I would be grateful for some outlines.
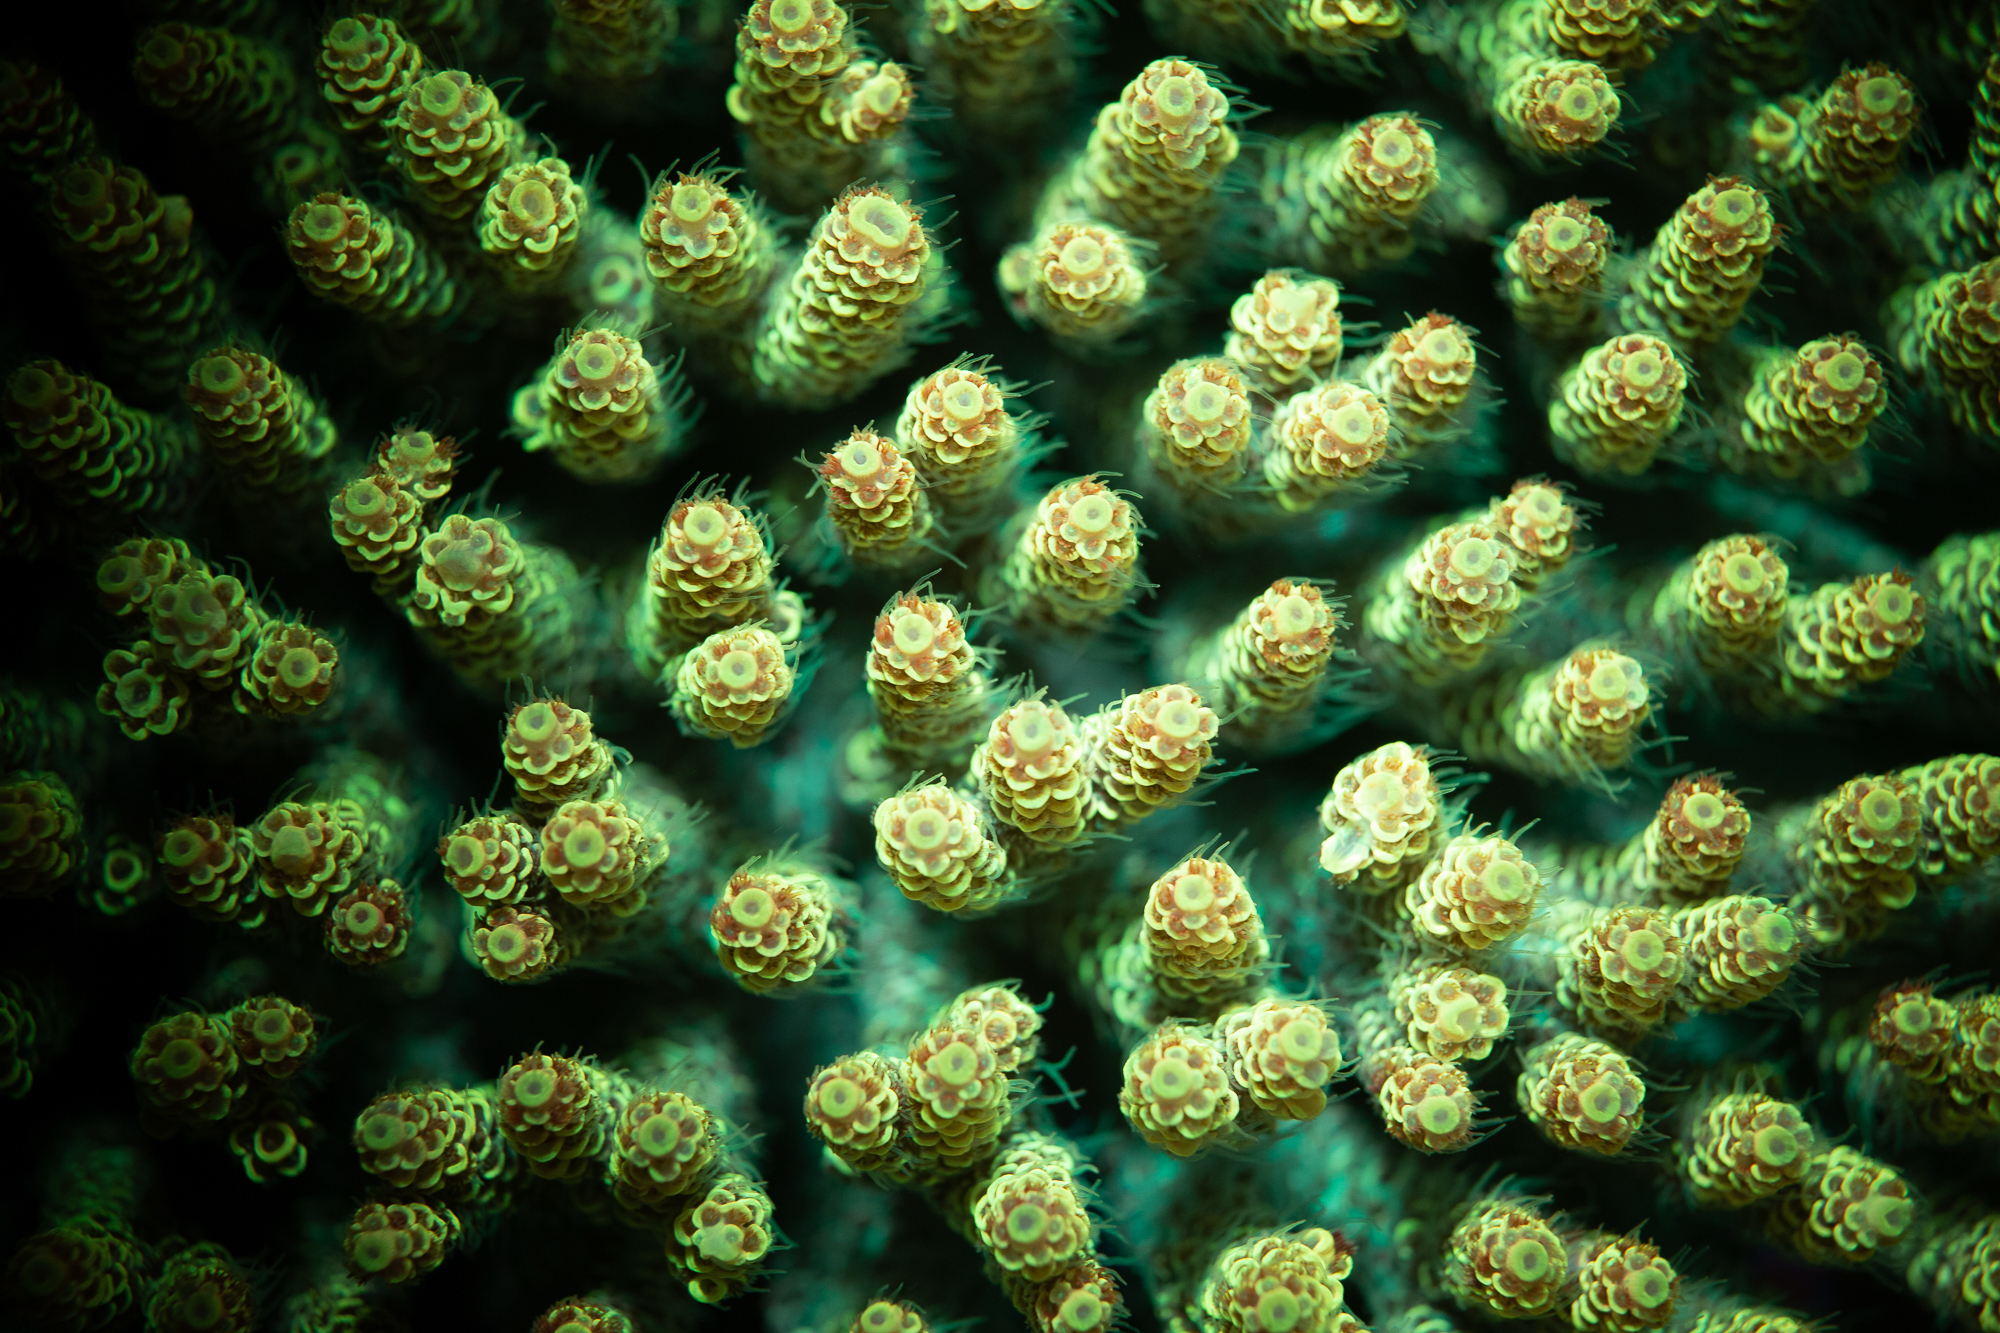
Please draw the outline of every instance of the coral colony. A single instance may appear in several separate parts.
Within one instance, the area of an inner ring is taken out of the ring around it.
[[[39,9],[0,40],[0,250],[9,261],[0,392],[0,543],[11,571],[0,661],[0,1086],[15,1163],[0,1201],[0,1326],[51,1330],[914,1333],[1025,1327],[1035,1333],[1761,1333],[2000,1328],[2000,6],[1976,0],[1194,0],[754,0],[385,0],[375,12],[254,0]]]

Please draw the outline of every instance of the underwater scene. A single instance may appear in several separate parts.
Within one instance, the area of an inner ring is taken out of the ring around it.
[[[23,9],[0,27],[0,543],[17,607],[0,618],[0,915],[0,1330],[966,1333],[1844,1333],[2000,1329],[2000,0],[375,0],[119,0]]]

